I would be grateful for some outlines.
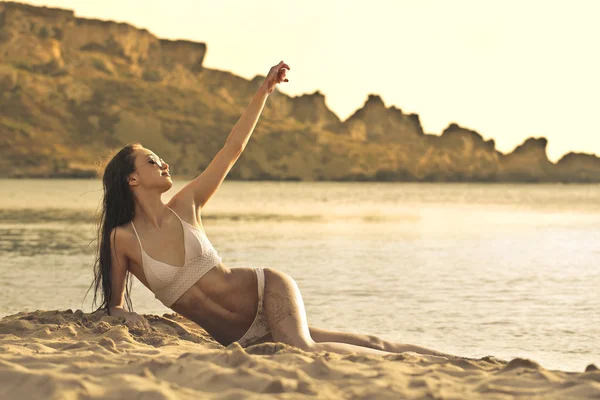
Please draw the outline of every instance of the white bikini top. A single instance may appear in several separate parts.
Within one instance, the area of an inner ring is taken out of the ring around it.
[[[140,245],[142,257],[142,269],[150,287],[156,298],[169,307],[178,299],[204,275],[223,261],[209,240],[204,231],[182,220],[173,209],[167,206],[177,217],[181,222],[184,234],[184,265],[180,267],[173,266],[150,257],[144,250],[133,221],[131,223]]]

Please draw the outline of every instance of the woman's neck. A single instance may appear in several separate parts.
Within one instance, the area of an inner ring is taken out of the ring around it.
[[[167,206],[163,203],[160,195],[156,196],[155,194],[140,195],[139,193],[134,195],[135,210],[134,211],[134,224],[139,224],[148,227],[152,226],[153,228],[160,229],[163,223],[168,216],[167,211]]]

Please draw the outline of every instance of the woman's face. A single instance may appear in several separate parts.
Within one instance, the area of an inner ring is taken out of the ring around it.
[[[173,184],[169,171],[169,165],[153,152],[145,148],[141,147],[133,151],[135,155],[134,164],[134,171],[129,175],[136,178],[137,185],[149,188],[157,188],[164,189],[162,192],[169,190]]]

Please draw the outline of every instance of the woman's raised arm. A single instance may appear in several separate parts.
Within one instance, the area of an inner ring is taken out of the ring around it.
[[[276,85],[281,82],[289,82],[285,78],[287,69],[291,68],[282,61],[280,63],[272,67],[265,79],[229,135],[223,147],[217,154],[202,173],[180,190],[173,198],[186,203],[193,203],[196,210],[201,209],[218,189],[233,166],[245,148],[263,109],[269,94],[273,91]]]
[[[278,83],[290,81],[286,78],[286,69],[289,71],[290,67],[282,61],[280,63],[272,67],[266,77],[249,104],[227,138],[226,143],[231,143],[234,147],[243,151],[255,127],[259,117],[263,109],[269,94],[273,92]]]

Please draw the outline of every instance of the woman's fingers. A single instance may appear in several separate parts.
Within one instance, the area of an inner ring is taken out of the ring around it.
[[[129,325],[131,328],[138,329],[144,329],[144,326],[139,322],[133,322]]]
[[[279,70],[281,68],[287,68],[289,70],[290,68],[288,64],[287,64],[283,61],[281,61],[281,62],[273,67],[274,68],[278,69]]]
[[[284,82],[288,82],[289,80],[284,78],[286,77],[286,70],[285,68],[281,68],[279,71],[278,76],[278,83]]]
[[[287,70],[291,70],[290,69],[289,65],[282,61],[278,64],[279,69],[280,68],[286,68]]]
[[[139,317],[141,318],[141,324],[143,329],[150,329],[150,325],[147,319],[143,317]]]
[[[139,315],[134,315],[136,316],[131,316],[125,321],[125,325],[128,327],[133,328],[144,330],[145,329],[150,329],[150,325],[148,321],[143,317]]]
[[[287,70],[290,70],[290,67],[283,60],[281,62],[271,68],[265,79],[264,83],[267,88],[268,93],[272,93],[276,86],[278,84],[282,82],[290,82],[286,77]]]
[[[137,317],[136,326],[137,326],[141,329],[145,329],[146,327],[144,321],[145,323],[145,318],[141,316],[139,316]]]
[[[271,68],[272,71],[277,73],[278,77],[281,74],[285,75],[286,71],[286,70],[290,70],[290,68],[288,64],[287,64],[283,61],[280,62],[280,63],[276,65]]]

